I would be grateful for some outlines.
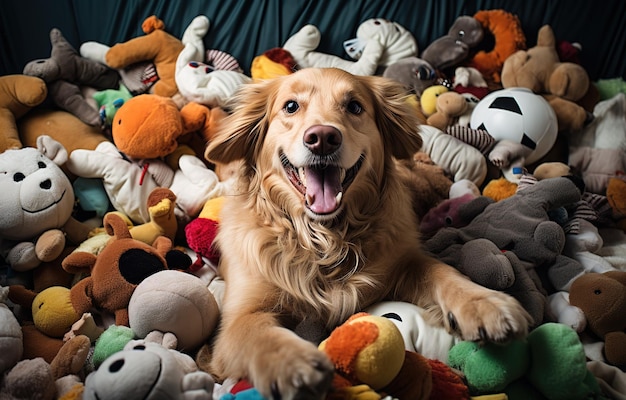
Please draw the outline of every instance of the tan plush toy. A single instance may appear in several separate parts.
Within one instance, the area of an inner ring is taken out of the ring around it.
[[[165,26],[162,20],[153,15],[143,21],[142,30],[147,35],[134,38],[126,42],[116,44],[109,49],[105,56],[106,63],[110,68],[121,69],[141,61],[152,61],[155,65],[159,80],[153,85],[153,92],[158,95],[170,97],[178,92],[175,80],[175,71],[177,58],[184,47],[182,41],[164,30]]]
[[[25,75],[15,74],[0,77],[0,132],[2,132],[2,136],[0,136],[0,153],[11,148],[21,148],[23,145],[19,133],[16,121],[33,108],[40,104],[46,99],[47,93],[47,87],[45,81],[37,77]]]
[[[115,314],[115,324],[128,326],[129,322],[127,309],[130,298],[137,285],[146,277],[156,272],[167,269],[166,255],[172,247],[172,241],[166,237],[160,236],[151,246],[132,238],[126,224],[122,218],[114,214],[107,214],[104,219],[104,225],[108,234],[112,237],[103,250],[96,256],[91,253],[83,252],[75,252],[66,257],[63,261],[63,268],[67,271],[73,273],[82,273],[88,270],[91,274],[72,287],[70,295],[72,304],[79,316],[89,311],[92,307]]]
[[[580,65],[570,62],[560,62],[556,46],[556,40],[552,29],[549,25],[545,25],[540,28],[536,46],[527,50],[520,50],[508,57],[505,61],[502,68],[502,84],[503,88],[522,87],[528,88],[537,94],[544,95],[556,113],[559,131],[578,130],[582,128],[590,114],[577,102],[587,95],[591,87],[589,77],[585,69]]]

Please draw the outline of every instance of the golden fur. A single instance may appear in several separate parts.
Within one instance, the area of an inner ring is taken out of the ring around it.
[[[526,334],[530,317],[513,297],[478,286],[452,268],[422,253],[411,196],[404,186],[396,159],[410,159],[421,146],[417,119],[398,84],[380,77],[354,76],[340,70],[311,68],[269,81],[246,85],[235,100],[233,111],[207,149],[206,155],[209,160],[223,165],[240,160],[239,191],[225,202],[216,242],[221,252],[220,272],[226,283],[220,330],[213,346],[211,370],[219,377],[248,378],[266,398],[322,398],[332,379],[332,365],[313,343],[303,340],[290,330],[297,323],[309,318],[324,324],[330,330],[356,312],[383,299],[412,302],[429,310],[436,322],[441,323],[464,339],[499,341]],[[343,183],[342,196],[336,201],[333,171],[338,171]],[[351,170],[359,169],[349,187],[344,178]],[[294,184],[290,181],[296,174],[303,182]],[[305,177],[302,168],[316,164],[319,169],[308,168]],[[325,183],[315,178],[318,174],[324,176]]]

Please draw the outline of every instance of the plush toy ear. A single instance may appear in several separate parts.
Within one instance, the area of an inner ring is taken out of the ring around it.
[[[56,164],[60,166],[64,164],[68,159],[68,154],[66,150],[62,144],[51,137],[47,135],[42,135],[37,138],[37,149]]]
[[[87,269],[89,269],[95,265],[97,257],[91,253],[81,251],[77,251],[70,254],[62,260],[62,268],[67,272],[72,274],[83,273]]]
[[[103,220],[103,224],[106,231],[109,236],[114,236],[118,239],[132,238],[131,234],[125,221],[118,215],[114,213],[109,213],[105,215]]]
[[[9,288],[9,292],[8,296],[9,300],[14,303],[26,308],[30,309],[31,305],[36,297],[37,293],[33,292],[33,291],[26,288],[22,285],[10,285]]]

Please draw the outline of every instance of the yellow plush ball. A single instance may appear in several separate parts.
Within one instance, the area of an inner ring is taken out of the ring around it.
[[[65,333],[69,331],[73,323],[77,321],[80,317],[73,307],[70,298],[70,289],[62,286],[53,286],[44,290],[35,296],[32,305],[32,313],[34,323],[38,330],[51,337],[63,337]]]

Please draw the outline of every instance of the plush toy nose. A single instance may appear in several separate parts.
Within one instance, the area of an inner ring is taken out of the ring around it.
[[[42,189],[47,190],[51,188],[52,184],[51,180],[49,179],[45,179],[47,180],[42,181],[39,185]]]
[[[342,143],[342,136],[338,129],[334,127],[325,125],[314,125],[307,129],[304,134],[303,140],[306,147],[313,153],[317,155],[327,155],[332,153],[340,147]]]

